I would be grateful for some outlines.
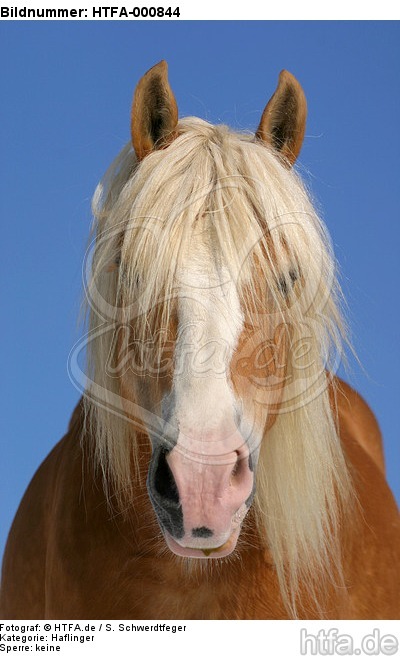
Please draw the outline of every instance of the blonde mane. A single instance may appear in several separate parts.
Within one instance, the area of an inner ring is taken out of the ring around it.
[[[343,511],[350,506],[351,485],[330,405],[328,386],[346,335],[339,307],[341,298],[329,238],[296,171],[288,168],[273,151],[247,134],[234,133],[224,126],[214,126],[196,118],[179,120],[177,137],[167,149],[153,152],[138,165],[132,147],[128,144],[116,159],[95,192],[93,203],[95,240],[87,291],[91,339],[87,345],[88,384],[85,402],[88,431],[93,437],[97,460],[112,493],[123,508],[134,503],[134,478],[131,462],[139,463],[134,431],[141,429],[141,421],[128,420],[122,408],[118,377],[109,374],[115,351],[115,329],[135,318],[139,333],[139,361],[150,367],[148,350],[144,346],[149,337],[147,315],[159,304],[159,337],[171,319],[177,271],[201,220],[203,239],[212,244],[213,253],[225,264],[236,283],[243,308],[253,306],[260,293],[260,278],[270,303],[268,310],[277,314],[284,325],[290,327],[290,353],[299,348],[299,359],[289,358],[283,399],[275,422],[262,441],[257,474],[257,489],[254,503],[259,531],[275,562],[284,601],[295,616],[299,589],[305,585],[319,591],[327,579],[342,585],[339,532]],[[289,301],[282,292],[290,282],[290,267],[296,267],[300,291]],[[110,270],[117,258],[121,260],[120,269]],[[156,361],[158,341],[154,340]],[[138,295],[138,280],[143,282]]]

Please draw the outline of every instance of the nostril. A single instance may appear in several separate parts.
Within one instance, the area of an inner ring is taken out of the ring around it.
[[[236,461],[231,472],[231,484],[236,484],[240,483],[245,474],[249,469],[249,460],[248,456],[243,455],[240,451],[235,451],[236,457]]]
[[[232,470],[231,475],[231,477],[235,477],[237,474],[239,470],[240,465],[240,461],[238,452],[236,452],[237,458]]]
[[[179,504],[179,494],[173,474],[167,462],[166,458],[168,451],[162,450],[159,455],[157,466],[154,478],[154,487],[156,492],[164,499],[166,499],[174,503]]]

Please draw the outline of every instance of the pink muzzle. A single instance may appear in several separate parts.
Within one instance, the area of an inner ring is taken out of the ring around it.
[[[237,429],[226,438],[210,434],[199,437],[188,431],[180,431],[176,445],[171,451],[155,450],[152,457],[159,461],[150,468],[148,483],[149,493],[168,545],[173,552],[181,556],[201,558],[226,556],[235,548],[241,524],[250,506],[254,491],[254,475],[248,448]]]

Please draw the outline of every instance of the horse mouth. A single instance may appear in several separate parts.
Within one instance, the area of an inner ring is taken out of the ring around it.
[[[174,554],[182,557],[202,559],[213,558],[222,558],[231,554],[235,549],[240,530],[238,526],[231,534],[227,541],[220,545],[214,547],[210,546],[196,547],[186,547],[179,544],[169,533],[165,532],[164,536],[168,547]]]

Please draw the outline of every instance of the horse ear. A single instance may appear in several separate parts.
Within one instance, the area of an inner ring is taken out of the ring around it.
[[[294,164],[302,145],[306,126],[307,106],[305,95],[301,86],[294,76],[284,69],[280,74],[277,88],[264,110],[255,136],[270,145],[282,155],[290,166]]]
[[[133,147],[140,162],[147,154],[156,149],[164,148],[175,138],[175,130],[178,120],[178,110],[175,98],[168,81],[168,67],[166,61],[161,61],[150,69],[140,80],[135,90],[131,115],[131,135]]]

